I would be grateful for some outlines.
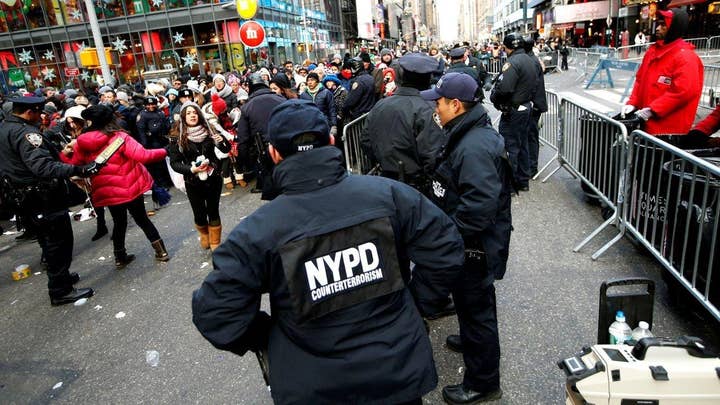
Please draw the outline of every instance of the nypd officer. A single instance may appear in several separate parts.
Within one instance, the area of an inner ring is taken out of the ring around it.
[[[538,170],[539,148],[539,120],[542,114],[548,111],[548,106],[546,97],[544,75],[544,69],[541,62],[532,50],[534,45],[534,40],[529,36],[524,39],[524,49],[526,53],[533,61],[535,66],[537,79],[533,99],[533,105],[530,119],[528,122],[528,139],[529,161],[529,176],[532,177],[536,175]]]
[[[418,53],[409,53],[399,59],[400,72],[399,77],[400,87],[393,96],[380,100],[372,109],[367,118],[367,124],[361,136],[361,143],[370,160],[374,164],[380,163],[382,176],[402,181],[422,191],[428,173],[434,169],[434,160],[438,150],[444,142],[444,134],[440,127],[433,121],[433,106],[420,97],[420,91],[430,88],[431,73],[438,67],[437,61],[432,57]]]
[[[52,305],[68,304],[93,295],[93,290],[89,288],[74,288],[73,285],[79,281],[79,274],[69,272],[72,259],[73,243],[73,233],[68,212],[69,200],[67,179],[72,176],[89,177],[100,169],[94,162],[84,166],[74,166],[59,162],[59,152],[55,146],[44,138],[36,126],[43,108],[44,99],[39,97],[19,97],[12,100],[12,115],[6,119],[0,127],[0,173],[3,177],[5,193],[22,215],[32,221],[38,233],[40,245],[47,263],[48,289]]]
[[[535,64],[525,52],[524,47],[524,40],[520,34],[510,33],[503,39],[503,46],[509,56],[492,90],[490,98],[495,108],[502,112],[498,130],[505,140],[505,146],[510,158],[513,168],[513,175],[521,192],[529,190],[530,171],[527,128],[532,109],[532,102],[537,86],[537,76]]]
[[[460,335],[451,335],[445,340],[449,349],[463,353],[465,371],[462,383],[443,387],[443,397],[449,404],[468,404],[501,398],[499,368],[500,352],[497,321],[494,281],[503,278],[508,257],[511,227],[511,170],[502,138],[493,128],[487,112],[476,96],[477,84],[469,75],[458,73],[446,73],[434,88],[420,93],[427,100],[435,100],[437,114],[449,138],[438,159],[437,168],[433,176],[431,199],[451,217],[462,234],[465,246],[465,262],[461,277],[453,290],[453,297],[458,317]]]
[[[205,338],[218,348],[240,354],[268,349],[269,378],[273,400],[280,404],[326,404],[347,402],[369,404],[421,404],[421,397],[435,388],[438,380],[421,314],[434,306],[434,297],[446,297],[463,263],[463,242],[451,220],[420,193],[405,184],[375,176],[349,176],[343,166],[340,151],[334,147],[325,116],[310,100],[288,100],[274,109],[269,120],[270,155],[276,164],[274,175],[283,194],[255,211],[240,223],[213,255],[214,269],[193,296],[193,322]],[[262,293],[269,293],[272,316],[260,310]],[[412,273],[408,267],[411,260],[415,265]]]
[[[351,87],[343,106],[343,116],[349,118],[345,121],[349,122],[361,116],[372,109],[376,101],[374,81],[372,76],[364,67],[363,61],[359,58],[353,58],[348,62],[354,78],[351,83]]]
[[[450,65],[446,73],[454,72],[467,74],[473,77],[476,81],[478,85],[478,97],[481,102],[484,97],[482,90],[487,74],[482,64],[474,65],[468,64],[469,59],[466,48],[462,47],[458,47],[450,50],[449,54],[451,61]]]

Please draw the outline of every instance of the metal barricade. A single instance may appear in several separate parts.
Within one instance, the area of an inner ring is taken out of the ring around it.
[[[368,114],[366,113],[356,119],[345,125],[343,132],[343,138],[346,166],[349,172],[353,174],[366,174],[370,172],[372,168],[369,159],[363,150],[360,142],[362,133],[366,126],[366,119]]]
[[[545,69],[544,73],[550,72],[552,71],[559,70],[559,51],[552,51],[550,52],[541,52],[538,54],[538,58],[543,64]]]
[[[708,43],[709,38],[707,37],[703,37],[701,38],[693,38],[685,39],[685,41],[695,46],[695,52],[699,55],[707,55]]]
[[[720,36],[713,36],[708,38],[708,42],[706,55],[709,56],[715,56],[720,55]]]
[[[560,114],[559,116],[560,100],[558,94],[550,90],[546,90],[546,98],[548,106],[548,111],[542,114],[538,125],[539,129],[539,139],[541,143],[549,147],[556,152],[553,156],[535,175],[532,179],[537,179],[553,162],[557,161],[558,155],[558,142],[560,126],[559,124]]]
[[[488,63],[487,72],[493,74],[493,75],[497,75],[502,72],[503,60],[501,59],[495,59],[493,58],[488,60]]]
[[[703,88],[699,106],[706,108],[716,108],[714,107],[720,103],[720,66],[712,65],[705,65],[704,69]]]
[[[642,131],[633,131],[627,141],[626,177],[621,186],[624,190],[619,219],[619,234],[594,254],[593,259],[598,257],[627,233],[633,236],[637,242],[649,250],[677,281],[682,285],[714,316],[720,321],[720,250],[718,233],[720,226],[720,158],[703,159],[660,140]]]

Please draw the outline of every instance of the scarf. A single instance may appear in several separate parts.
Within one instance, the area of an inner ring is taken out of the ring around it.
[[[225,98],[231,94],[232,92],[232,88],[226,84],[223,88],[223,89],[219,91],[213,86],[211,89],[211,95],[214,94],[218,94],[221,98]]]
[[[196,126],[187,128],[187,136],[188,140],[194,143],[200,143],[204,141],[208,135],[208,131],[205,127],[201,125]]]
[[[311,90],[309,86],[306,89],[307,93],[308,92],[312,97],[314,101],[315,97],[317,94],[322,88],[322,84],[318,83],[318,84],[315,89],[316,90]]]

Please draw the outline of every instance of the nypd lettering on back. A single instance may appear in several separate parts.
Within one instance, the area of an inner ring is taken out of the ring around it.
[[[384,278],[377,246],[374,242],[367,242],[355,247],[351,247],[309,260],[304,263],[305,272],[311,296],[313,303],[333,296],[344,291],[353,289],[380,281]]]

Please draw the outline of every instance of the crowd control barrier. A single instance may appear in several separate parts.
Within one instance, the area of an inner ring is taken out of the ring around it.
[[[717,105],[720,100],[720,66],[714,65],[704,65],[703,88],[699,106],[712,109]]]
[[[548,111],[542,114],[538,124],[539,128],[539,141],[556,152],[551,159],[536,173],[533,179],[537,179],[544,171],[548,169],[551,164],[557,160],[558,156],[558,148],[559,120],[559,115],[560,99],[557,93],[552,91],[546,90],[546,98],[548,106]]]
[[[345,125],[342,138],[344,146],[344,150],[347,170],[353,174],[366,174],[370,172],[372,168],[369,159],[362,149],[360,140],[362,133],[365,128],[366,124],[367,113],[366,113]]]
[[[624,180],[619,183],[622,188],[618,232],[614,238],[593,255],[593,259],[597,258],[627,233],[652,254],[680,284],[684,286],[713,316],[720,320],[720,248],[719,243],[720,215],[720,157],[704,158],[678,148],[642,131],[633,131],[628,138]]]

